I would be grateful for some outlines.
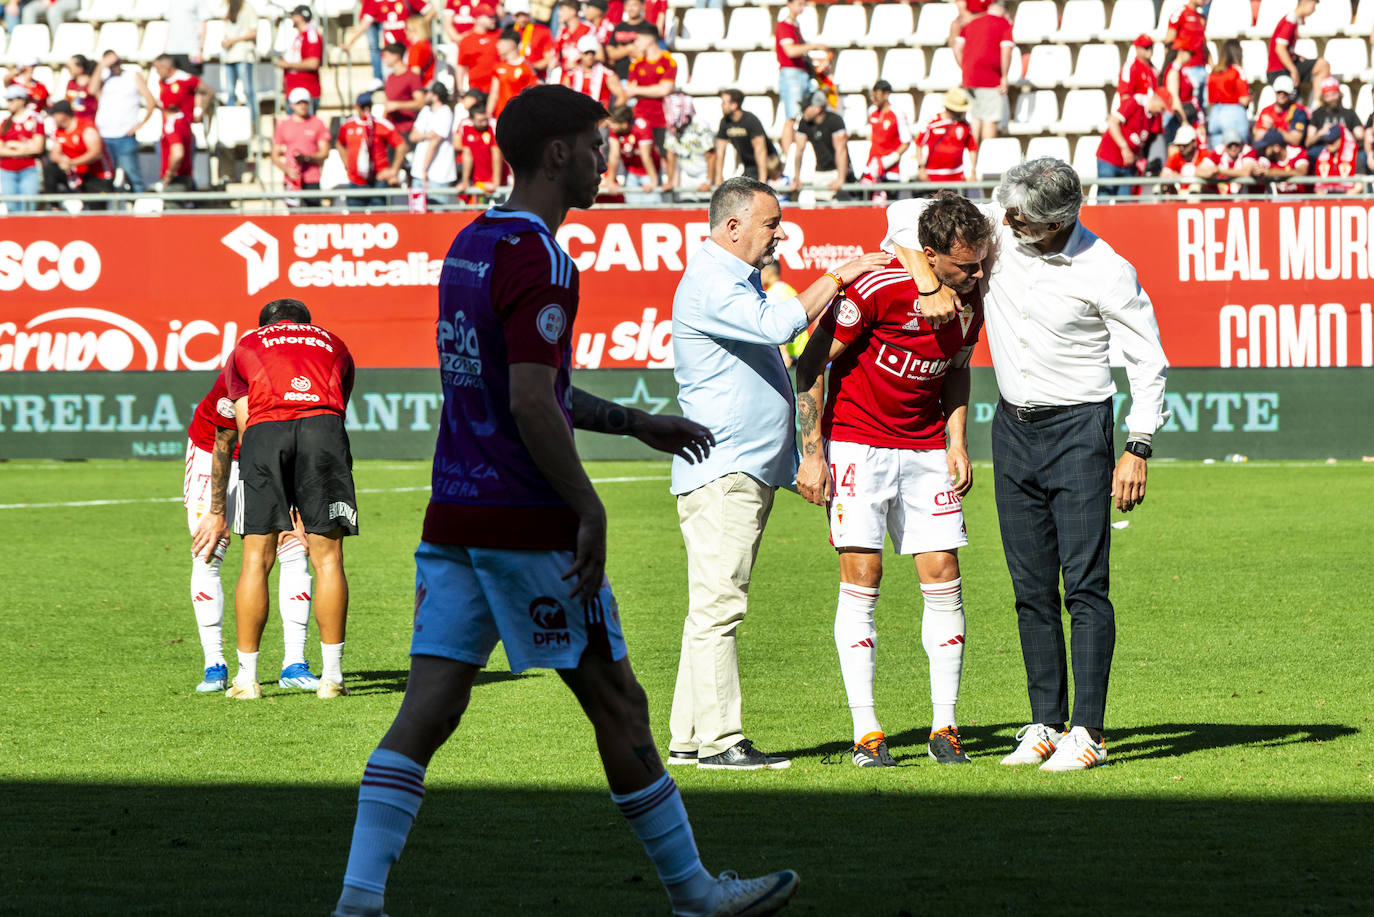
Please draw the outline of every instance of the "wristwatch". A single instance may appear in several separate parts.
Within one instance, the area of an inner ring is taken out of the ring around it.
[[[1125,446],[1125,451],[1134,455],[1144,460],[1148,460],[1152,454],[1152,448],[1150,444],[1142,441],[1137,440],[1127,442]]]

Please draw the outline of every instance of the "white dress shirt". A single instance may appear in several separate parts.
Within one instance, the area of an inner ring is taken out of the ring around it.
[[[1131,408],[1125,422],[1130,433],[1152,435],[1168,419],[1163,410],[1167,364],[1151,302],[1139,283],[1134,267],[1078,221],[1063,250],[1049,255],[1017,242],[1002,220],[1005,210],[993,201],[976,204],[994,225],[996,242],[984,280],[985,323],[999,391],[1004,400],[1018,406],[1050,406],[1105,401],[1117,392],[1110,372],[1109,345],[1121,354],[1131,393]],[[919,251],[916,230],[918,217],[928,202],[920,199],[900,201],[888,208],[889,230],[882,247],[891,252],[892,242]]]
[[[795,438],[793,389],[779,349],[808,326],[806,311],[796,296],[779,303],[767,303],[757,269],[708,239],[688,262],[673,301],[672,337],[679,404],[684,416],[709,428],[716,439],[707,459],[692,465],[678,456],[673,458],[670,490],[675,494],[685,494],[730,473],[743,472],[770,486],[792,486],[799,465]]]

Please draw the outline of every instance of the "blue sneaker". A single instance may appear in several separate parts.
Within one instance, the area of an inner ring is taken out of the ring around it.
[[[226,690],[228,679],[228,670],[226,664],[217,664],[206,668],[204,672],[204,679],[196,688],[197,693],[204,693],[221,692]]]
[[[319,678],[310,672],[308,663],[295,663],[281,670],[278,686],[287,689],[316,690],[320,683]]]

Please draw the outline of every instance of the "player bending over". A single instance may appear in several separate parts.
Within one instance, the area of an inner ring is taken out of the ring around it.
[[[191,596],[204,656],[204,678],[195,690],[204,694],[227,689],[228,671],[222,645],[222,620],[225,601],[220,569],[229,544],[228,534],[235,522],[234,510],[239,500],[238,435],[233,408],[222,373],[194,412],[188,431],[184,496],[188,522],[193,538]],[[275,549],[280,569],[278,592],[285,650],[278,686],[315,691],[320,680],[311,672],[305,657],[312,585],[304,543],[289,532],[282,532]]]
[[[514,172],[514,189],[506,205],[489,210],[456,236],[440,277],[437,337],[445,410],[435,455],[431,497],[418,550],[410,676],[400,712],[364,768],[352,844],[336,916],[380,914],[388,871],[400,854],[425,792],[424,778],[431,756],[451,736],[468,704],[473,681],[499,640],[513,670],[553,667],[576,696],[592,725],[614,802],[646,847],[677,915],[765,915],[782,907],[798,887],[797,874],[787,870],[761,879],[712,878],[702,867],[682,800],[655,751],[646,700],[627,659],[617,603],[606,580],[605,512],[579,461],[572,428],[635,436],[654,448],[694,461],[704,457],[713,442],[708,429],[679,417],[652,416],[592,397],[570,386],[571,332],[578,305],[579,271],[553,238],[570,207],[590,208],[606,165],[598,126],[608,114],[598,102],[563,86],[544,85],[527,89],[508,103],[497,126],[497,141]],[[467,843],[503,843],[489,833],[468,838]]]
[[[840,583],[834,634],[853,723],[853,763],[861,767],[895,766],[875,711],[876,630],[874,616],[882,573],[883,532],[889,532],[897,554],[913,554],[923,596],[922,641],[929,659],[933,721],[927,754],[939,763],[967,763],[954,718],[964,649],[965,623],[957,549],[968,543],[960,502],[972,485],[966,435],[970,356],[982,323],[981,266],[991,247],[992,226],[967,199],[942,191],[922,214],[918,233],[925,257],[940,282],[957,292],[962,304],[957,319],[937,329],[924,319],[918,306],[922,293],[897,260],[854,281],[818,326],[797,364],[797,408],[804,453],[797,478],[800,493],[813,504],[828,505],[831,539],[840,557]],[[826,393],[825,364],[832,364]]]

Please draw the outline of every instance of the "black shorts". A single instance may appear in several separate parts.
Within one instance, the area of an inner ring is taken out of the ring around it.
[[[352,458],[343,418],[336,414],[320,414],[292,420],[260,422],[246,429],[239,453],[241,534],[268,534],[292,529],[290,510],[295,506],[307,533],[325,534],[341,528],[347,535],[358,535],[355,489],[351,472]]]
[[[1310,81],[1312,71],[1316,60],[1299,57],[1295,54],[1291,56],[1294,64],[1300,75],[1299,84],[1306,83]],[[1277,69],[1266,73],[1267,81],[1271,85],[1279,76],[1288,74],[1287,69]],[[1298,89],[1295,85],[1295,94]]]

